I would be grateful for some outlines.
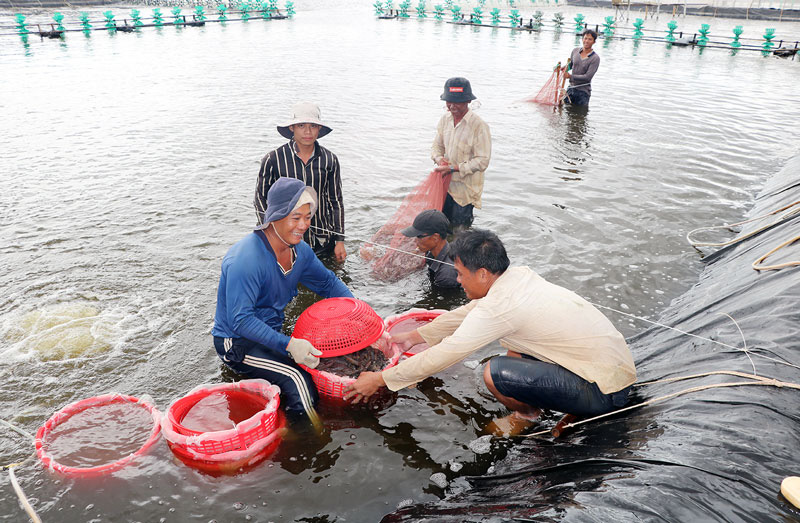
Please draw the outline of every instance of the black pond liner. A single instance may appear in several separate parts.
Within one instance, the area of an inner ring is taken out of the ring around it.
[[[767,386],[739,386],[698,391],[580,426],[562,439],[522,438],[496,466],[491,476],[467,477],[469,488],[434,502],[406,506],[383,517],[384,522],[545,521],[753,521],[800,521],[800,512],[780,495],[780,485],[785,476],[800,475],[800,390]],[[708,264],[695,287],[673,301],[658,321],[693,334],[741,348],[742,336],[728,314],[739,324],[758,375],[800,384],[800,369],[764,357],[800,365],[800,266],[757,272],[750,264],[774,247],[800,234],[800,214],[758,234],[706,257]],[[751,374],[754,370],[745,352],[655,326],[629,339],[641,382],[713,371],[733,370]],[[749,214],[756,217],[800,199],[800,155],[770,179]],[[716,375],[680,381],[636,387],[632,404],[702,385],[750,380],[727,375]],[[800,241],[767,258],[767,264],[800,259]],[[746,225],[741,234],[763,226],[775,217]]]

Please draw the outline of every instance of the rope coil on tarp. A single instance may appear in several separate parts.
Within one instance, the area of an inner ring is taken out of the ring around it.
[[[687,242],[694,247],[701,246],[723,247],[737,243],[746,239],[778,224],[800,213],[800,207],[784,214],[777,220],[771,223],[756,229],[748,233],[725,242],[718,243],[694,241],[692,235],[701,231],[707,231],[719,229],[727,229],[760,220],[769,216],[782,212],[800,204],[800,200],[787,205],[759,216],[739,222],[731,224],[726,224],[697,228],[687,233],[686,238]]]
[[[752,268],[759,271],[768,270],[775,270],[787,267],[800,265],[800,260],[795,260],[777,264],[769,265],[762,265],[762,262],[768,257],[779,250],[799,240],[800,240],[800,234],[791,239],[784,242],[760,257],[752,263]]]

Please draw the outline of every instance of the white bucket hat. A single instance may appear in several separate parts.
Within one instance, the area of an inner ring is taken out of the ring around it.
[[[293,105],[289,122],[282,126],[277,126],[278,132],[284,137],[288,139],[293,138],[293,132],[289,127],[296,124],[305,123],[311,123],[319,125],[321,128],[318,137],[322,137],[330,133],[332,129],[321,122],[321,111],[317,104],[309,102],[301,102]]]

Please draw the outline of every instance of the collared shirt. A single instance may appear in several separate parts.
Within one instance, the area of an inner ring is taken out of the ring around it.
[[[600,57],[593,51],[585,58],[581,58],[582,47],[576,47],[571,54],[571,59],[572,67],[570,81],[570,86],[574,89],[582,90],[591,93],[591,81],[598,69],[600,61]]]
[[[506,349],[528,355],[545,362],[559,365],[588,381],[596,383],[601,391],[606,394],[619,391],[635,382],[636,374],[632,355],[623,337],[603,314],[587,301],[571,291],[548,282],[526,266],[507,269],[490,288],[486,296],[440,316],[430,323],[417,329],[430,348],[381,373],[388,387],[395,391],[413,384],[452,365],[493,341],[498,340]]]
[[[441,118],[437,127],[437,134],[432,145],[431,156],[436,164],[444,157],[449,163],[458,165],[458,171],[453,172],[448,192],[456,203],[462,206],[471,204],[477,208],[481,208],[481,199],[485,171],[488,167],[491,155],[491,137],[488,125],[470,109],[455,127],[452,113],[446,112]]]
[[[314,249],[325,246],[329,241],[344,241],[344,212],[339,161],[336,155],[316,142],[314,152],[307,163],[303,162],[297,153],[297,144],[292,138],[288,143],[270,152],[262,159],[255,193],[254,204],[258,222],[260,225],[267,203],[267,193],[274,182],[280,177],[287,177],[302,180],[306,185],[316,190],[320,205],[311,220],[311,226],[304,236],[305,241]]]
[[[457,273],[453,265],[454,261],[450,253],[450,245],[446,241],[438,256],[434,257],[430,251],[426,253],[426,263],[430,280],[433,285],[444,288],[453,288],[461,286],[457,280]]]

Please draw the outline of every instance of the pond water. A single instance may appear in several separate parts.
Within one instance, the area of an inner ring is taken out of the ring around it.
[[[64,42],[3,36],[0,52],[0,171],[6,187],[0,196],[0,353],[2,418],[32,433],[56,410],[67,403],[109,391],[151,396],[161,409],[196,386],[235,378],[220,366],[210,338],[220,260],[229,246],[247,233],[255,221],[252,200],[260,157],[284,142],[275,129],[296,100],[317,100],[334,132],[322,140],[342,162],[349,254],[344,266],[330,266],[383,317],[415,307],[452,308],[464,297],[430,291],[422,272],[393,283],[376,281],[357,254],[361,239],[369,238],[430,169],[429,149],[444,104],[438,98],[446,77],[469,77],[493,136],[493,154],[475,226],[494,230],[504,240],[513,264],[524,264],[599,305],[651,319],[697,280],[703,261],[683,236],[696,227],[741,220],[763,181],[797,151],[799,61],[719,49],[700,50],[627,40],[598,41],[602,61],[588,113],[523,103],[543,85],[555,64],[579,43],[570,31],[533,33],[423,21],[375,20],[370,2],[300,3],[295,20],[205,25],[199,28],[149,28],[133,34],[69,33]],[[46,521],[376,521],[402,503],[434,500],[445,492],[429,478],[459,462],[461,475],[484,474],[509,444],[495,441],[487,454],[469,449],[488,420],[504,412],[483,389],[478,361],[501,350],[495,343],[414,389],[401,391],[392,405],[378,412],[322,406],[323,433],[295,429],[270,459],[242,475],[212,478],[175,460],[163,440],[141,461],[108,477],[89,481],[58,478],[33,463],[16,470],[23,488]],[[23,459],[33,447],[17,433],[0,432],[3,464]],[[646,323],[606,310],[624,335],[639,333]],[[743,23],[752,36],[768,23],[712,20],[713,34]],[[0,492],[0,513],[22,518],[14,493]],[[290,307],[288,324],[315,299],[305,293]],[[779,24],[782,39],[800,35],[798,24]],[[589,21],[599,23],[610,11],[582,8]],[[709,20],[680,18],[679,23],[695,27]],[[447,489],[466,488],[456,479]]]

